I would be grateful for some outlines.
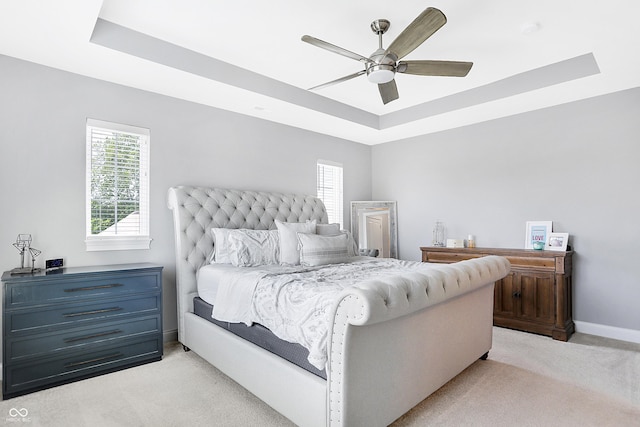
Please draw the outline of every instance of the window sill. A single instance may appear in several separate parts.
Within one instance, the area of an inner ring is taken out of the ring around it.
[[[141,250],[150,249],[150,243],[152,239],[147,236],[130,236],[98,237],[92,236],[85,239],[86,251],[100,251],[123,250]]]

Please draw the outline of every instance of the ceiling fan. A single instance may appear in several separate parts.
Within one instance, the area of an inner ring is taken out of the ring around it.
[[[397,88],[394,78],[396,72],[401,73],[426,76],[448,76],[463,77],[467,75],[473,64],[472,62],[428,60],[417,60],[399,61],[418,47],[446,23],[446,17],[441,11],[435,8],[426,8],[385,50],[382,46],[382,35],[389,29],[390,21],[383,19],[376,20],[371,23],[371,30],[379,36],[379,48],[368,57],[363,56],[332,44],[308,35],[301,36],[302,41],[338,54],[364,63],[365,68],[357,72],[323,84],[312,87],[308,90],[315,90],[352,79],[361,75],[366,74],[369,81],[378,84],[379,91],[384,105],[400,97]]]

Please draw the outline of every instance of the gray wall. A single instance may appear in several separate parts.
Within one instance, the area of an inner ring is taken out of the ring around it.
[[[155,262],[164,265],[164,329],[168,331],[176,330],[175,265],[172,220],[166,205],[166,192],[170,186],[182,184],[206,185],[230,188],[316,194],[316,160],[321,159],[339,162],[344,166],[344,200],[365,200],[371,198],[371,147],[205,106],[100,81],[6,57],[0,55],[0,188],[2,196],[2,217],[0,221],[0,272],[19,266],[19,255],[12,245],[18,233],[32,233],[33,246],[43,251],[37,262],[41,267],[48,258],[63,257],[67,266],[76,266],[130,262]],[[150,223],[151,249],[142,251],[85,252],[85,124],[87,117],[149,128],[151,132]],[[344,210],[345,226],[349,226],[349,204]]]
[[[165,204],[167,187],[178,184],[213,185],[223,187],[306,193],[315,193],[315,163],[318,158],[342,162],[345,167],[345,224],[348,228],[349,200],[398,200],[400,257],[419,260],[419,247],[430,244],[433,225],[438,218],[446,223],[450,238],[476,234],[479,247],[523,247],[526,220],[554,220],[554,230],[569,232],[576,252],[574,317],[581,321],[640,331],[637,303],[640,299],[640,283],[634,265],[640,234],[638,225],[640,169],[637,165],[640,158],[640,89],[633,90],[412,139],[370,147],[155,94],[116,85],[0,56],[0,187],[3,205],[0,227],[0,271],[18,266],[18,253],[11,245],[18,233],[32,233],[35,247],[44,250],[38,261],[62,256],[69,266],[147,261],[165,265],[164,296],[165,331],[176,329],[174,279],[175,267],[171,216]],[[87,117],[151,128],[151,234],[154,240],[149,251],[86,252],[84,247],[85,121]]]
[[[416,138],[374,146],[372,151],[373,197],[377,200],[398,200],[400,256],[405,259],[420,260],[420,246],[431,245],[433,227],[436,220],[444,220],[449,238],[464,238],[475,233],[478,247],[523,248],[526,220],[553,220],[553,231],[568,232],[575,252],[574,289],[574,320],[640,331],[640,277],[636,269],[640,247],[639,213],[640,209],[640,88],[626,91]]]

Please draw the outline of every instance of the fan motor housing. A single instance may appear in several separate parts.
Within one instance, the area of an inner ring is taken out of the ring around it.
[[[374,83],[385,83],[393,79],[396,71],[396,61],[393,55],[385,55],[386,50],[381,48],[372,53],[369,59],[374,62],[366,62],[366,72],[368,80]]]
[[[377,64],[395,65],[396,60],[395,55],[391,54],[386,54],[386,50],[382,48],[379,48],[370,55],[369,59]]]

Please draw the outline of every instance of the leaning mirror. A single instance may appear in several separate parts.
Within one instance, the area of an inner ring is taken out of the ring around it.
[[[351,232],[360,250],[366,249],[373,250],[378,249],[378,257],[385,258],[398,258],[397,235],[397,222],[396,201],[351,201]]]

